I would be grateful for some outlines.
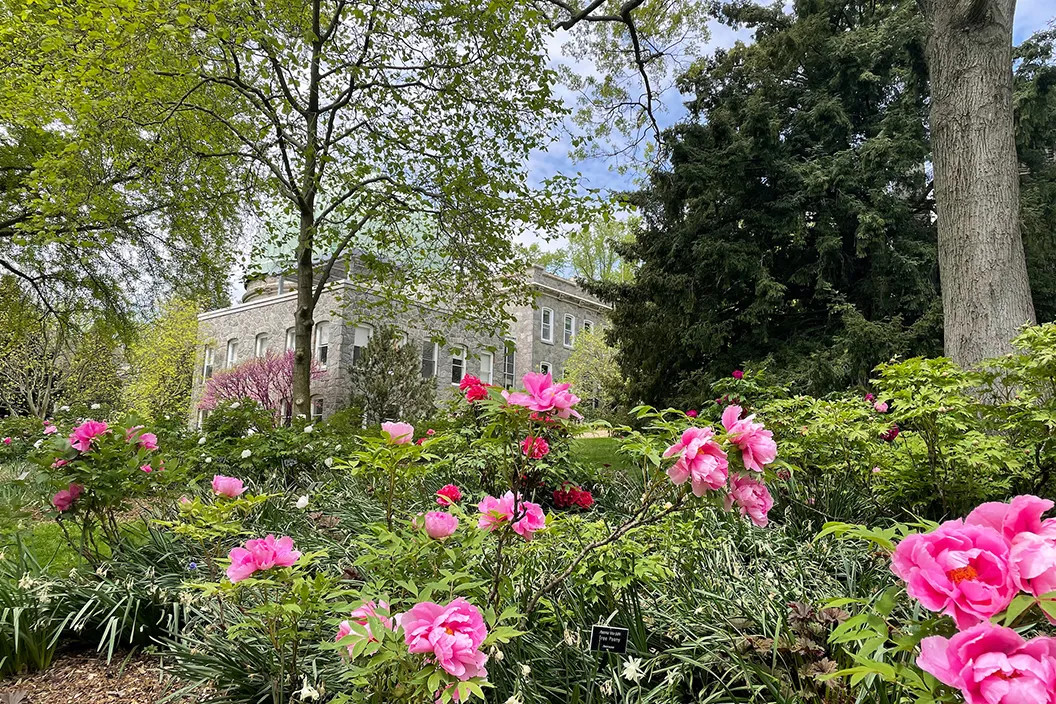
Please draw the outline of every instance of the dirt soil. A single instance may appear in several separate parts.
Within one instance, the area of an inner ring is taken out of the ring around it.
[[[8,677],[0,681],[0,704],[155,704],[166,692],[157,658],[137,653],[125,662],[125,657],[116,655],[109,665],[94,653],[71,653],[57,656],[51,668],[46,671]]]

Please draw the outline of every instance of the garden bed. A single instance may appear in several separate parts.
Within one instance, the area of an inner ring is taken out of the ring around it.
[[[154,704],[166,692],[159,658],[138,653],[129,658],[116,656],[110,663],[93,652],[67,653],[57,658],[51,668],[45,671],[10,677],[0,681],[0,702],[27,704]],[[23,693],[25,698],[19,699],[17,693]]]

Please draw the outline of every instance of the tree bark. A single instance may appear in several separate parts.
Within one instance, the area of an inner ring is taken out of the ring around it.
[[[938,233],[938,255],[944,315],[944,346],[946,355],[964,367],[1006,353],[1020,326],[1036,322],[1019,225],[1019,177],[1014,132],[1012,98],[1012,24],[1016,0],[920,0],[931,27],[926,47],[931,89],[931,126]]]

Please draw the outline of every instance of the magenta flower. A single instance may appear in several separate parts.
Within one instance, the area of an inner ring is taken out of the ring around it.
[[[870,393],[868,393],[864,396],[864,400],[869,403],[873,402],[875,398],[874,394]]]
[[[921,653],[916,664],[945,684],[961,691],[967,704],[1056,704],[1056,639],[1040,636],[1026,642],[1015,630],[984,621],[947,639],[936,635],[921,641]]]
[[[667,474],[676,485],[681,485],[688,479],[692,480],[692,491],[698,497],[703,496],[707,489],[716,490],[725,485],[728,474],[728,462],[727,455],[713,439],[714,431],[709,427],[705,428],[691,427],[683,432],[679,441],[668,448],[664,453],[664,457],[680,455],[674,465],[667,470]]]
[[[462,497],[462,493],[456,485],[452,484],[448,484],[437,491],[437,497],[436,502],[441,506],[449,506],[460,501]]]
[[[727,432],[730,441],[741,450],[743,464],[746,468],[759,472],[763,471],[763,466],[772,462],[776,459],[777,447],[775,442],[772,438],[772,432],[764,428],[763,423],[753,423],[754,414],[742,419],[740,417],[742,410],[740,406],[732,405],[725,409],[722,415],[722,423]]]
[[[52,497],[52,504],[58,511],[62,512],[71,508],[83,491],[84,487],[72,482],[67,488],[59,491]]]
[[[43,432],[45,435],[49,435],[54,434],[58,432],[58,428],[51,423],[46,421],[45,426]]]
[[[377,642],[378,640],[372,632],[370,624],[370,618],[376,619],[386,630],[393,631],[393,618],[389,616],[383,616],[377,613],[378,608],[388,612],[390,607],[388,603],[384,601],[375,602],[371,600],[366,602],[350,614],[350,620],[360,625],[365,629],[368,642]],[[353,633],[349,619],[340,623],[335,641],[339,641],[343,638]],[[348,654],[352,657],[354,643],[347,646]]]
[[[1012,543],[1009,558],[1009,564],[1012,580],[1016,587],[1037,597],[1056,590],[1056,525],[1051,523],[1040,533],[1020,533]],[[1047,615],[1051,622],[1056,623],[1056,619]]]
[[[240,547],[233,548],[229,555],[231,562],[226,574],[232,583],[236,583],[249,577],[256,572],[279,567],[293,566],[300,557],[301,553],[293,549],[293,540],[287,536],[277,539],[270,534],[262,539],[255,539],[247,541],[244,548]]]
[[[897,424],[893,424],[889,429],[880,435],[881,439],[889,443],[894,441],[898,437],[900,430]]]
[[[513,530],[527,541],[532,540],[535,532],[545,528],[546,518],[541,506],[535,503],[524,501],[520,501],[517,505],[517,514],[523,516],[513,523]]]
[[[93,439],[108,432],[108,425],[104,422],[92,420],[88,420],[73,430],[69,438],[71,446],[81,452],[87,452],[91,445]]]
[[[139,469],[145,473],[151,473],[153,470],[152,466],[148,463],[141,466]]]
[[[876,401],[873,406],[875,411],[882,414],[887,412],[889,408],[888,403],[881,401]]]
[[[566,419],[572,416],[579,418],[583,417],[572,408],[581,400],[569,391],[570,383],[554,384],[550,373],[545,373],[530,372],[523,377],[523,382],[527,393],[502,391],[503,396],[509,404],[522,406],[539,413],[549,412],[553,411],[558,418]]]
[[[732,372],[732,377],[736,380],[741,380],[743,377],[744,373],[741,369],[737,369]]]
[[[64,459],[56,459],[51,466],[52,469],[57,469],[68,464],[68,461]]]
[[[531,540],[535,532],[545,527],[545,515],[538,504],[521,500],[515,500],[513,492],[507,492],[502,498],[487,496],[478,505],[478,509],[481,515],[478,521],[478,528],[489,531],[493,531],[510,521],[514,521],[514,504],[516,503],[517,520],[513,524],[513,530],[527,540]]]
[[[742,516],[748,516],[754,525],[765,528],[768,524],[768,513],[774,502],[767,488],[764,483],[745,475],[736,474],[731,477],[730,483],[731,489],[724,502],[726,510],[730,510],[736,502]]]
[[[512,501],[507,502],[503,499],[487,496],[478,504],[478,510],[481,515],[478,521],[478,528],[489,531],[494,531],[513,518]]]
[[[891,571],[907,583],[907,593],[929,610],[951,615],[960,630],[966,629],[1004,610],[1017,593],[1009,567],[1009,543],[1001,534],[991,528],[952,520],[929,533],[910,535],[900,542],[892,557]]]
[[[381,424],[382,431],[387,437],[391,444],[401,445],[410,443],[413,439],[414,428],[411,424],[402,422],[386,422]]]
[[[542,437],[538,437],[529,435],[525,439],[521,445],[522,453],[532,459],[540,459],[548,454],[550,450],[549,445],[546,439]]]
[[[150,451],[156,450],[158,449],[157,438],[155,434],[151,433],[144,433],[139,438],[139,446],[143,449]]]
[[[212,490],[216,495],[231,498],[236,498],[246,491],[244,484],[240,479],[217,474],[213,477],[212,484]]]
[[[686,411],[686,416],[690,418],[694,418],[698,417],[698,411],[694,409],[690,409]]]
[[[444,606],[431,602],[422,602],[412,607],[401,619],[406,644],[411,654],[430,654],[447,673],[463,681],[476,677],[485,677],[487,656],[478,650],[487,636],[487,630],[481,611],[461,597]]]
[[[1040,533],[1048,525],[1056,523],[1056,519],[1042,520],[1042,515],[1054,507],[1053,501],[1030,495],[1015,496],[1009,503],[990,502],[979,505],[965,518],[965,523],[990,527],[1002,535],[1011,542],[1021,533]]]
[[[431,511],[425,514],[424,523],[424,528],[426,533],[430,538],[442,540],[452,535],[457,528],[459,524],[458,518],[448,513],[440,511]]]

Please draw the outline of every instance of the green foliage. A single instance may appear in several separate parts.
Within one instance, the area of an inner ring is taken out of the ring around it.
[[[575,346],[564,367],[562,381],[572,384],[584,401],[583,415],[589,419],[602,418],[615,421],[625,418],[620,411],[629,406],[627,402],[627,385],[623,378],[617,362],[617,351],[606,343],[604,329],[594,329],[578,333]]]
[[[621,258],[616,247],[633,241],[633,229],[638,226],[637,220],[621,221],[606,215],[579,230],[572,230],[567,236],[567,245],[553,251],[541,251],[536,244],[529,248],[529,256],[534,262],[555,274],[588,281],[605,281],[626,282],[634,278],[631,264]]]
[[[135,342],[127,349],[131,372],[124,389],[125,404],[130,411],[150,421],[161,421],[167,416],[185,419],[191,402],[191,388],[196,361],[197,321],[198,306],[193,302],[176,299],[167,302],[154,320],[140,327]]]
[[[394,326],[382,326],[375,330],[364,350],[362,358],[352,366],[349,375],[352,406],[361,409],[365,424],[376,425],[385,420],[399,419],[414,423],[429,416],[434,410],[436,387],[435,379],[422,377],[418,352],[414,346],[401,343],[401,334]]]

